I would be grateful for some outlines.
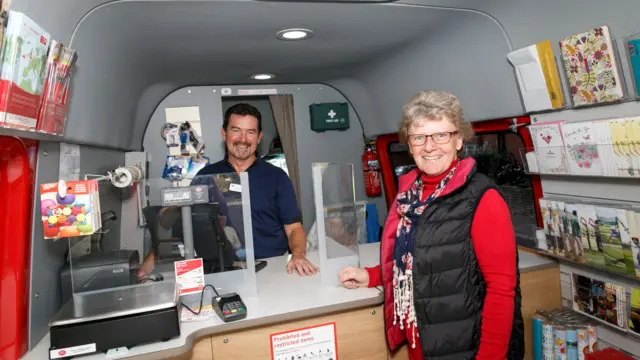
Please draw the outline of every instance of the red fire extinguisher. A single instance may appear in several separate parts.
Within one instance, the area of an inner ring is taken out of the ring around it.
[[[370,197],[382,196],[381,172],[377,153],[375,152],[373,143],[369,142],[365,147],[365,150],[362,156],[362,162],[366,196]]]

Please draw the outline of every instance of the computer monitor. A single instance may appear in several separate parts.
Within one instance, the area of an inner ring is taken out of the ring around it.
[[[218,203],[211,203],[209,204],[200,204],[192,205],[192,219],[194,248],[198,257],[203,258],[204,273],[215,273],[240,269],[233,266],[234,258],[233,246],[227,237],[223,228],[224,224],[220,216],[220,208]]]
[[[191,205],[194,250],[198,258],[202,258],[205,274],[240,269],[234,265],[234,254],[233,247],[224,230],[224,217],[220,217],[220,205],[216,203],[198,204]],[[160,255],[158,251],[161,241],[158,228],[161,217],[170,217],[169,221],[171,232],[171,237],[183,243],[184,237],[180,207],[147,206],[143,210],[156,256]],[[160,211],[164,213],[159,215]]]

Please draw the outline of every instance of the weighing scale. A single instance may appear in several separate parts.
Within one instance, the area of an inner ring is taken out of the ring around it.
[[[50,359],[57,359],[98,352],[119,351],[142,344],[169,340],[180,335],[180,313],[181,309],[178,284],[174,281],[155,282],[75,294],[51,320],[49,324],[50,332]],[[193,234],[191,205],[206,203],[209,201],[207,185],[165,188],[161,190],[162,206],[181,206],[185,251],[185,259],[193,258]]]
[[[180,335],[180,310],[179,291],[175,282],[158,282],[124,288],[93,292],[74,296],[55,316],[50,322],[50,360],[97,352],[103,352],[158,341],[165,341]]]

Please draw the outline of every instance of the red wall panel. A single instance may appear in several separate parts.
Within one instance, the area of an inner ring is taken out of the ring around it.
[[[397,133],[379,135],[376,140],[376,151],[379,156],[386,202],[389,209],[397,193],[397,190],[394,179],[395,175],[391,166],[388,149],[390,143],[398,142],[399,140]],[[478,122],[473,123],[473,128],[476,134],[489,133],[493,133],[501,131],[509,131],[514,122],[519,125],[517,128],[518,134],[522,137],[525,148],[534,148],[530,134],[526,125],[530,124],[530,120],[529,116],[520,116],[522,117],[500,119]],[[535,205],[537,222],[539,227],[542,227],[542,220],[539,205],[539,200],[543,195],[540,178],[541,177],[533,175],[532,178],[532,187]]]
[[[0,136],[0,280],[0,334],[0,359],[17,359],[27,351],[28,341],[29,262],[30,256],[31,230],[31,218],[33,199],[35,158],[28,155],[28,148],[32,149],[36,147],[37,143],[30,141],[26,141],[13,137]]]

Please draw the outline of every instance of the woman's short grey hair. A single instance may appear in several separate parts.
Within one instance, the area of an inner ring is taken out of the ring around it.
[[[400,124],[399,135],[402,142],[406,143],[409,129],[413,125],[422,121],[439,120],[444,116],[448,118],[454,124],[460,135],[465,140],[469,140],[474,136],[474,132],[470,123],[465,122],[462,107],[457,97],[447,92],[436,90],[420,91],[407,102],[403,107],[403,116]]]

